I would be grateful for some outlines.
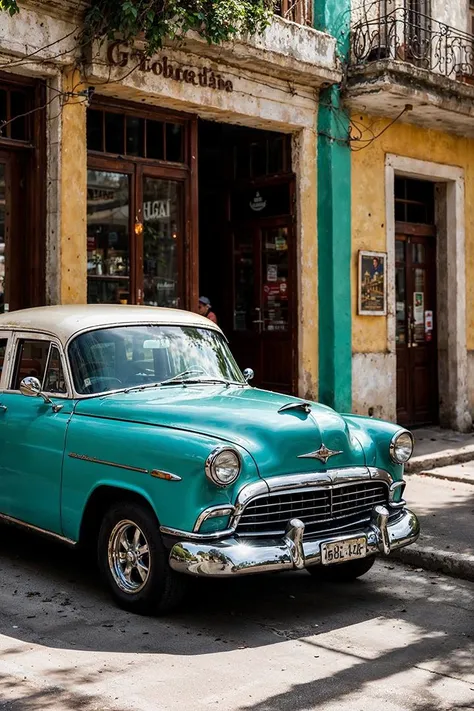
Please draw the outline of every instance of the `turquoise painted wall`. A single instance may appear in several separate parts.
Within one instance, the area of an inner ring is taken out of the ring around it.
[[[350,411],[352,407],[351,280],[351,154],[349,142],[349,121],[341,106],[341,86],[334,86],[321,91],[318,116],[318,159],[317,163],[318,205],[318,282],[319,317],[319,400],[339,411]],[[314,5],[315,27],[337,37],[340,60],[345,61],[349,53],[350,0],[316,0]]]

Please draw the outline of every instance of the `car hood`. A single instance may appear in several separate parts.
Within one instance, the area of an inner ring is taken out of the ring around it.
[[[282,474],[312,472],[335,468],[365,465],[364,451],[355,434],[344,418],[333,410],[317,403],[311,403],[311,410],[309,414],[300,409],[279,410],[285,405],[303,403],[298,398],[248,387],[213,385],[199,385],[175,386],[113,394],[78,401],[76,414],[124,420],[200,433],[244,448],[254,457],[261,476],[266,477]],[[325,464],[315,458],[300,458],[319,449],[323,446],[338,453]]]

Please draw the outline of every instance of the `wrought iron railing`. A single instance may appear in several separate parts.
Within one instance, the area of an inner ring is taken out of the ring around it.
[[[298,24],[312,26],[312,0],[276,0],[275,5],[275,13],[283,18],[294,22]]]
[[[357,65],[365,64],[380,60],[396,60],[410,63],[421,68],[463,81],[474,81],[474,36],[449,26],[416,11],[401,7],[389,12],[383,13],[384,3],[375,3],[371,12],[364,11],[364,16],[351,29],[351,63]]]

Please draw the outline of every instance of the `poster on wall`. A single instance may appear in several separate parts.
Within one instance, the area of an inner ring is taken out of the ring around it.
[[[387,312],[386,269],[387,254],[383,252],[363,251],[359,251],[358,274],[358,311],[359,315],[375,316],[384,316]]]

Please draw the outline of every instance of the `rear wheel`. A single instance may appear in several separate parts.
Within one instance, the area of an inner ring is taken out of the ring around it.
[[[167,553],[162,541],[157,520],[151,511],[138,503],[122,501],[112,505],[104,517],[100,529],[98,543],[98,561],[102,576],[112,596],[120,607],[139,614],[163,614],[175,608],[182,600],[185,590],[186,581],[169,567]]]
[[[322,582],[326,581],[340,583],[346,583],[351,582],[367,573],[372,567],[375,561],[375,556],[367,556],[369,557],[337,564],[312,566],[307,569],[312,576]]]

